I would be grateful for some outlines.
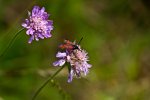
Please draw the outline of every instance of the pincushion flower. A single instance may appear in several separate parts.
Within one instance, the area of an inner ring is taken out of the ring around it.
[[[34,40],[39,41],[39,39],[49,38],[53,35],[51,35],[51,30],[53,30],[53,22],[52,20],[48,20],[49,15],[46,11],[45,13],[45,9],[44,7],[40,8],[39,6],[34,6],[32,10],[32,12],[28,12],[28,14],[29,18],[24,20],[26,21],[22,23],[22,26],[27,29],[26,34],[30,36],[30,40],[29,38],[28,43],[31,43],[33,39]]]
[[[56,66],[62,66],[66,63],[68,63],[71,65],[67,68],[69,69],[68,81],[69,83],[73,80],[73,76],[74,77],[80,78],[82,76],[82,72],[85,76],[88,74],[89,70],[90,67],[91,69],[91,65],[86,62],[90,61],[87,59],[90,58],[86,55],[89,54],[84,50],[82,50],[80,46],[75,44],[75,43],[74,41],[74,45],[78,47],[77,49],[73,49],[71,50],[67,48],[66,47],[65,52],[58,52],[56,55],[56,56],[59,60],[54,62],[53,65]]]

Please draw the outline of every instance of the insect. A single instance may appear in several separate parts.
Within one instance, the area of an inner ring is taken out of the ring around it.
[[[61,44],[59,47],[59,48],[64,49],[68,50],[66,51],[71,51],[77,49],[79,49],[78,45],[79,45],[83,38],[83,36],[78,43],[79,44],[76,44],[72,42],[71,42],[68,40],[64,40],[64,44]]]

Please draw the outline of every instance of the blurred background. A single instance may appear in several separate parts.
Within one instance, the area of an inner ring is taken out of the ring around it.
[[[93,65],[89,73],[86,77],[79,79],[73,79],[72,83],[67,83],[67,74],[68,76],[67,68],[62,71],[55,77],[54,82],[49,83],[40,93],[37,98],[37,100],[150,100],[150,0],[38,0],[34,1],[30,0],[0,0],[0,53],[2,53],[10,41],[13,37],[15,32],[22,28],[21,24],[27,16],[27,11],[30,11],[34,5],[45,6],[47,12],[51,14],[50,18],[54,23],[54,29],[52,32],[52,38],[41,40],[39,42],[33,41],[31,45],[27,43],[29,38],[25,33],[25,31],[21,32],[7,53],[0,59],[0,100],[30,100],[34,93],[49,76],[56,72],[59,68],[51,66],[56,59],[55,55],[58,50],[58,46],[66,39],[79,41],[81,37],[83,37],[82,46],[89,54],[90,59],[89,63]]]

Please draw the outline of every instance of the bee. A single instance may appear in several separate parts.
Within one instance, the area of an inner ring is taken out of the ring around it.
[[[68,40],[64,40],[64,44],[61,44],[59,47],[59,48],[64,49],[66,49],[68,51],[72,51],[76,49],[79,49],[78,45],[79,45],[83,38],[83,36],[78,43],[79,44],[76,44]]]

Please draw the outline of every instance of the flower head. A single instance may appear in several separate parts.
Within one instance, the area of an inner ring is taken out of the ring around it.
[[[39,6],[34,6],[32,10],[32,12],[28,12],[29,18],[24,20],[26,21],[23,23],[22,24],[23,27],[27,29],[26,34],[30,36],[30,38],[28,42],[29,43],[33,42],[31,41],[35,39],[37,41],[40,39],[42,39],[51,37],[51,30],[53,30],[53,22],[50,20],[48,20],[49,15],[46,11],[45,13],[45,9],[44,7],[40,8]]]
[[[89,54],[84,50],[82,50],[80,46],[75,44],[75,41],[74,44],[75,45],[79,48],[77,49],[73,49],[68,51],[68,49],[65,49],[65,52],[58,52],[56,55],[56,56],[59,60],[54,62],[53,65],[56,66],[63,66],[66,62],[70,64],[70,67],[67,69],[69,69],[68,82],[71,82],[74,76],[78,78],[80,78],[82,74],[82,73],[86,76],[89,71],[89,68],[91,68],[91,65],[86,62],[89,61],[88,58],[87,54]]]

